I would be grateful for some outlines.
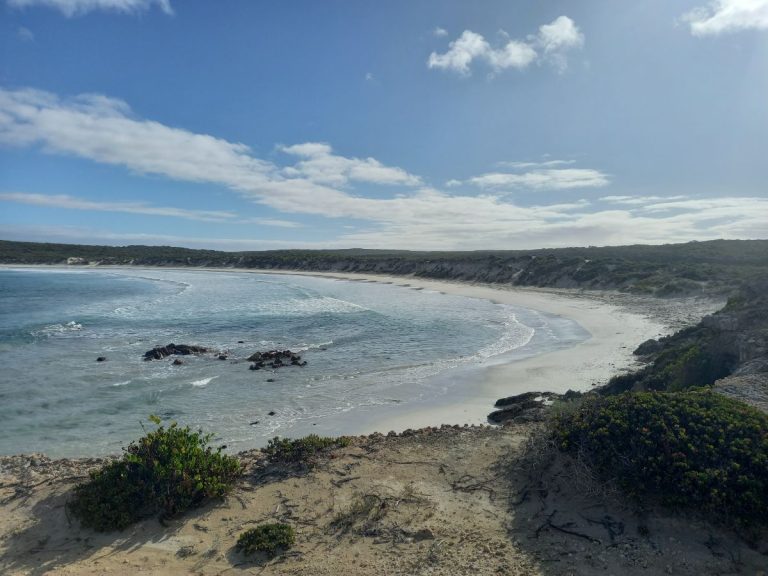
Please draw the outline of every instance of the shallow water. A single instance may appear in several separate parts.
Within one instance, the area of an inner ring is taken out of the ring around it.
[[[0,269],[0,352],[6,362],[0,378],[0,454],[40,451],[56,456],[93,455],[115,452],[142,433],[141,423],[151,414],[215,432],[230,451],[259,446],[275,435],[296,437],[317,431],[336,434],[357,433],[374,417],[402,410],[451,393],[451,379],[441,378],[451,369],[487,365],[502,358],[527,356],[571,345],[588,337],[586,332],[571,321],[512,306],[396,285],[300,276],[156,269],[69,270]],[[245,360],[252,352],[276,348],[298,351],[309,362],[305,368],[287,367],[274,371],[250,371]],[[226,362],[212,354],[184,357],[182,366],[172,366],[173,358],[146,362],[141,359],[146,349],[170,343],[201,345],[228,354]]]

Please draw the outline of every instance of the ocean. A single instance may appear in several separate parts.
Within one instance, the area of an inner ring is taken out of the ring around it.
[[[42,269],[8,268],[0,270],[0,350],[4,363],[0,378],[0,454],[42,452],[55,457],[113,454],[143,434],[149,415],[214,432],[216,444],[225,444],[229,452],[261,446],[272,436],[297,437],[312,433],[335,435],[358,433],[374,420],[448,398],[462,386],[464,392],[477,384],[485,366],[570,346],[587,338],[589,334],[573,321],[523,308],[410,287],[407,280],[393,284],[340,280],[319,277],[175,269]],[[252,372],[246,359],[253,352],[284,348],[301,354],[307,365]],[[144,351],[171,343],[203,346],[217,353],[181,357],[183,364],[173,366],[174,357],[144,362]],[[462,368],[462,379],[446,377]]]

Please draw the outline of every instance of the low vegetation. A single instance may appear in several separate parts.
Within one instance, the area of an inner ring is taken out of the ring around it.
[[[11,264],[63,264],[71,257],[79,264],[165,266],[199,266],[395,274],[428,278],[542,287],[609,289],[664,297],[700,293],[728,293],[741,282],[768,266],[768,240],[716,240],[656,246],[645,245],[501,251],[437,252],[353,249],[339,250],[282,250],[251,252],[227,252],[160,246],[96,246],[0,241],[0,262]]]
[[[592,396],[573,409],[560,411],[554,421],[554,438],[560,449],[588,462],[603,479],[612,479],[629,495],[639,500],[647,497],[658,498],[662,504],[676,508],[696,509],[719,521],[742,526],[768,524],[765,513],[768,508],[768,416],[744,404],[708,391],[698,390],[678,393],[643,392],[622,394],[604,398]]]
[[[319,458],[323,454],[331,450],[348,446],[351,442],[350,437],[323,437],[312,434],[299,439],[284,439],[277,437],[269,440],[264,452],[270,462],[276,463],[299,464],[310,468],[316,466]]]
[[[248,530],[242,533],[239,537],[235,549],[246,555],[252,555],[259,552],[266,553],[269,557],[273,557],[291,548],[295,542],[295,531],[290,525],[279,523],[271,523],[262,525]]]
[[[703,319],[697,324],[666,337],[644,342],[633,353],[649,363],[642,369],[633,373],[616,376],[602,390],[602,394],[612,394],[627,391],[680,391],[693,387],[708,386],[738,370],[741,375],[768,372],[768,277],[764,274],[744,283],[731,297],[723,309]]]
[[[83,525],[99,531],[120,530],[143,518],[159,514],[161,518],[170,518],[227,494],[241,473],[241,466],[237,459],[221,453],[222,447],[214,450],[208,445],[213,435],[178,427],[175,422],[167,427],[159,426],[160,419],[151,417],[158,428],[127,447],[121,459],[110,463],[91,474],[90,481],[76,486],[72,500],[68,504],[68,509]]]

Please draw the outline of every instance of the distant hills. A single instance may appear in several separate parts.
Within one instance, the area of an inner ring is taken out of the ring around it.
[[[247,268],[254,269],[373,273],[414,276],[428,278],[529,286],[592,289],[614,289],[629,292],[668,296],[702,293],[729,293],[744,281],[768,272],[768,240],[716,240],[681,244],[498,251],[437,252],[357,249],[333,250],[284,250],[229,252],[162,246],[103,246],[0,241],[0,264],[42,264],[171,266]]]

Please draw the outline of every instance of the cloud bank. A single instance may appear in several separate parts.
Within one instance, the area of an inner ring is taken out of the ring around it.
[[[567,53],[572,50],[584,46],[584,36],[572,19],[566,16],[560,16],[552,22],[541,26],[537,34],[530,36],[525,40],[510,40],[498,48],[493,48],[483,36],[470,30],[465,30],[458,39],[450,42],[448,50],[444,53],[431,52],[427,63],[428,67],[451,71],[463,75],[470,75],[473,63],[484,62],[495,73],[509,68],[524,69],[536,61],[548,62],[561,72],[567,68]]]
[[[367,223],[356,231],[339,228],[337,237],[323,246],[349,247],[354,246],[424,249],[524,248],[542,246],[673,242],[717,238],[752,238],[768,236],[768,198],[740,197],[705,199],[674,197],[577,197],[568,202],[546,203],[546,190],[576,190],[584,194],[608,188],[612,177],[596,169],[573,167],[567,159],[505,164],[509,170],[481,174],[462,182],[480,188],[477,194],[450,194],[430,186],[424,178],[371,157],[358,158],[337,154],[328,143],[310,142],[278,147],[282,164],[256,157],[246,145],[136,117],[125,102],[101,95],[83,95],[68,99],[40,90],[0,90],[0,144],[20,148],[33,148],[47,154],[68,155],[125,168],[137,174],[154,174],[178,181],[211,183],[222,187],[254,203],[267,206],[287,214],[302,214],[333,218],[350,218]],[[26,195],[0,198],[0,200],[55,205],[65,208],[120,211],[198,219],[236,221],[233,214],[223,211],[202,211],[124,202],[99,203],[67,196]],[[536,190],[541,200],[535,205],[524,206],[509,200],[508,187]]]
[[[52,8],[58,10],[68,17],[79,15],[98,10],[126,13],[135,13],[148,10],[155,5],[167,14],[174,14],[169,0],[7,0],[8,6],[19,8],[35,7],[36,6]]]
[[[759,30],[768,30],[768,0],[715,0],[707,5],[695,9],[684,15],[683,19],[689,23],[692,34],[698,36],[718,35],[752,29]]]

